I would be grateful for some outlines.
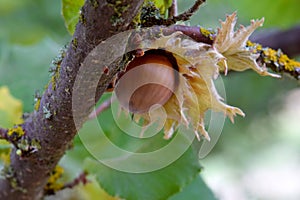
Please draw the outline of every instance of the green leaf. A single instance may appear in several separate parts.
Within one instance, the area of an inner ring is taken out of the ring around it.
[[[173,163],[167,167],[160,170],[155,171],[147,173],[142,173],[138,174],[121,172],[110,168],[94,160],[88,159],[85,162],[85,170],[92,174],[96,174],[96,178],[99,183],[110,195],[114,196],[118,196],[125,199],[130,200],[161,200],[166,199],[172,195],[180,191],[187,184],[192,180],[193,180],[200,170],[200,166],[195,158],[191,149],[189,149],[181,158]]]
[[[74,33],[76,25],[78,21],[80,13],[80,9],[83,5],[84,4],[84,0],[62,0],[62,13],[65,23],[65,25],[67,29],[71,35]]]
[[[168,199],[171,200],[181,200],[185,199],[204,200],[215,200],[217,199],[214,195],[213,193],[208,187],[203,180],[201,176],[197,176],[190,184],[185,187],[184,188],[180,193],[176,194],[170,198]]]
[[[4,86],[0,86],[0,127],[7,128],[11,128],[13,125],[22,123],[23,122],[22,117],[22,102],[11,95],[9,90],[8,87]],[[2,169],[3,165],[8,165],[10,161],[10,150],[12,145],[7,141],[1,139],[0,142],[0,169],[1,167]]]
[[[119,198],[112,197],[107,194],[99,185],[95,179],[94,177],[88,177],[89,182],[87,184],[83,185],[78,185],[76,188],[76,193],[79,193],[76,195],[80,195],[84,200],[98,199],[105,200],[119,200]]]
[[[154,0],[154,3],[157,8],[159,8],[162,15],[165,15],[168,9],[172,4],[172,0]]]
[[[121,131],[115,123],[110,110],[105,111],[107,112],[101,113],[99,122],[95,120],[87,122],[80,131],[79,136],[88,151],[95,157],[99,159],[99,153],[108,156],[101,160],[114,160],[110,163],[116,162],[118,170],[114,169],[95,160],[87,158],[84,163],[84,169],[92,175],[96,175],[96,179],[103,189],[113,196],[117,196],[129,200],[154,200],[167,199],[172,195],[180,191],[198,175],[201,169],[195,149],[187,145],[187,139],[179,133],[171,140],[163,140],[163,132],[158,132],[158,134],[149,138],[138,138],[130,136]],[[170,158],[175,154],[179,151],[182,153],[174,161],[155,170],[143,171],[138,168],[143,167],[155,166],[155,163],[162,163]],[[116,158],[116,150],[110,146],[111,144],[127,152],[138,153],[144,153],[143,157],[139,157],[143,162],[133,159],[134,155],[128,154],[125,156]],[[160,151],[165,147],[175,141],[177,141],[170,151]],[[100,125],[105,134],[100,135],[96,132]],[[155,153],[156,151],[160,153],[155,157],[147,156],[147,153]],[[117,118],[121,118],[120,122],[125,128],[122,114]],[[128,166],[134,169],[130,172],[124,172]],[[77,143],[75,147],[79,149],[80,143]],[[180,140],[174,140],[177,136]],[[188,146],[183,150],[183,146]],[[128,163],[128,160],[133,161]],[[117,122],[119,119],[115,119]],[[137,171],[134,171],[136,167]]]
[[[16,124],[19,124],[23,122],[22,117],[22,102],[11,95],[9,90],[8,87],[4,86],[0,87],[0,126],[2,127],[9,128]]]

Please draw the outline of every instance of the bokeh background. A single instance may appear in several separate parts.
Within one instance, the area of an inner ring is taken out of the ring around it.
[[[251,71],[241,73],[230,73],[221,79],[225,82],[227,103],[241,108],[246,114],[245,118],[237,117],[233,125],[227,119],[222,134],[217,144],[210,154],[200,161],[204,168],[202,175],[205,181],[220,200],[245,199],[288,199],[293,200],[300,199],[300,90],[298,81],[286,76],[281,79],[262,77]],[[6,85],[10,90],[13,96],[23,101],[23,112],[29,112],[33,110],[35,91],[42,91],[50,78],[49,67],[53,58],[58,55],[59,50],[70,40],[70,36],[66,30],[61,13],[61,2],[57,0],[52,1],[42,0],[38,1],[32,0],[0,0],[0,86]],[[255,19],[265,17],[265,25],[256,33],[259,34],[269,30],[286,30],[295,26],[300,26],[300,13],[298,9],[300,4],[299,0],[263,0],[259,1],[247,0],[240,1],[228,0],[207,0],[207,2],[188,23],[192,25],[199,25],[209,28],[215,28],[219,26],[219,20],[224,19],[227,14],[237,11],[239,24],[249,25],[251,19]],[[75,148],[74,152],[69,152],[62,162],[69,170],[70,175],[76,173],[81,166],[80,159],[84,156]],[[178,0],[180,12],[186,9],[192,4],[193,0]],[[73,159],[75,154],[79,160]]]

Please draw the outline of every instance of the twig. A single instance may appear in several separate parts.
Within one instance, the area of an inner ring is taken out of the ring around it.
[[[8,140],[8,134],[7,136],[8,130],[0,127],[0,139],[3,139]]]
[[[105,110],[109,108],[110,107],[113,100],[114,99],[110,98],[100,104],[96,109],[96,111],[94,111],[89,115],[89,119],[93,119],[95,118],[101,113]]]
[[[6,129],[0,128],[0,139],[3,139],[9,142],[15,146],[16,148],[18,145],[18,143],[22,137],[23,137],[24,133],[21,127],[22,126],[16,126],[10,129]]]
[[[171,14],[168,16],[171,16],[167,19],[165,19],[161,17],[157,18],[157,13],[156,15],[157,10],[158,9],[151,4],[150,3],[150,7],[144,7],[144,13],[142,14],[141,21],[141,27],[150,27],[156,25],[160,25],[169,26],[174,24],[179,21],[185,21],[189,20],[194,13],[199,9],[200,5],[204,3],[206,1],[204,0],[196,0],[193,6],[189,9],[183,13],[177,16],[174,16],[175,13],[173,13],[172,9],[177,9],[174,7],[172,8],[173,4],[171,7]]]
[[[172,17],[177,16],[178,12],[177,7],[177,0],[172,0],[172,4],[170,8],[168,10],[168,18],[174,18]]]
[[[51,187],[45,187],[43,192],[45,196],[53,195],[57,193],[59,191],[61,191],[67,188],[71,189],[80,184],[81,182],[84,185],[88,183],[89,181],[87,179],[87,174],[86,172],[82,172],[80,175],[70,182],[62,185],[54,182],[55,183],[52,183]],[[59,174],[56,178],[55,182],[56,181],[60,178],[61,178],[62,174]],[[58,185],[55,185],[56,184]]]
[[[261,66],[265,66],[273,71],[277,73],[286,74],[288,74],[298,80],[300,80],[300,62],[294,61],[296,60],[291,59],[285,54],[280,50],[282,49],[275,50],[271,48],[267,47],[263,47],[259,44],[257,43],[253,43],[250,41],[247,42],[247,48],[248,46],[249,50],[254,51],[254,53],[258,53],[260,55],[257,61]]]
[[[204,0],[196,0],[196,1],[192,7],[183,13],[170,19],[171,20],[173,21],[173,25],[174,24],[178,21],[185,21],[189,20],[192,15],[199,9],[200,5],[201,5],[206,1]]]
[[[179,21],[185,21],[189,20],[194,13],[199,9],[200,5],[201,5],[206,1],[204,0],[196,0],[196,1],[192,7],[183,13],[177,16],[172,17],[165,20],[163,24],[167,26],[172,25]]]
[[[64,186],[60,189],[62,190],[68,188],[72,189],[73,188],[81,183],[84,185],[88,183],[89,181],[86,176],[87,176],[87,173],[86,172],[82,172],[80,175],[71,182],[64,184]]]

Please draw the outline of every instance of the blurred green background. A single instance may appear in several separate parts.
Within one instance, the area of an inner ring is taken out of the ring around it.
[[[300,119],[300,94],[299,83],[287,76],[280,79],[262,77],[251,71],[240,73],[231,73],[221,79],[225,82],[227,103],[240,108],[246,113],[246,118],[236,117],[234,125],[226,120],[222,134],[217,144],[209,155],[200,161],[204,168],[202,175],[205,181],[219,199],[225,200],[240,199],[300,199],[300,131],[299,127]],[[49,67],[53,58],[58,54],[59,50],[69,41],[70,37],[65,28],[61,13],[61,2],[57,0],[51,1],[41,0],[37,1],[31,0],[0,0],[0,86],[7,85],[11,91],[12,95],[23,101],[24,111],[30,113],[33,109],[35,90],[43,90],[49,79]],[[255,2],[250,0],[237,1],[231,0],[207,0],[207,2],[190,21],[190,25],[199,25],[209,28],[216,28],[219,24],[219,19],[224,19],[227,14],[237,11],[239,24],[249,25],[251,19],[265,17],[265,25],[259,31],[271,28],[280,29],[287,29],[300,23],[299,0],[263,0]],[[81,165],[81,158],[87,153],[75,148],[73,152],[69,152],[62,162],[69,170],[71,174],[77,172]],[[185,10],[192,4],[193,0],[178,0],[179,11]]]

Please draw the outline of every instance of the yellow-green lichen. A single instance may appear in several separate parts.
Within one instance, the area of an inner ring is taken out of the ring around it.
[[[34,101],[35,102],[34,106],[34,110],[38,111],[37,110],[39,109],[41,101],[41,95],[38,89],[37,91],[36,89]]]
[[[263,52],[265,56],[265,61],[268,62],[273,61],[271,62],[277,63],[278,59],[277,61],[277,51],[274,50],[270,48],[265,48],[263,51]]]
[[[37,110],[39,109],[40,105],[40,103],[41,99],[37,99],[34,106],[34,110],[38,111]]]
[[[278,59],[279,64],[283,65],[284,66],[286,70],[291,71],[292,71],[296,68],[294,67],[300,67],[300,62],[294,61],[296,60],[291,59],[285,54],[281,53]]]
[[[263,62],[267,64],[271,64],[277,67],[278,69],[275,70],[281,71],[280,70],[280,69],[286,71],[293,72],[295,69],[300,67],[300,62],[291,59],[279,49],[277,50],[271,49],[273,48],[267,48],[269,47],[263,48],[261,44],[251,42],[249,39],[246,44],[246,47],[250,49],[253,53],[259,53],[261,54],[263,58]]]
[[[18,149],[16,151],[16,155],[21,156],[22,156],[22,150]]]
[[[252,49],[253,53],[257,53],[263,50],[263,49],[262,45],[258,44],[259,43],[254,43],[249,40],[248,40],[246,44],[246,46]]]
[[[92,4],[93,8],[96,8],[94,9],[98,8],[99,4],[97,0],[90,0],[91,4]]]
[[[200,27],[200,31],[202,35],[209,38],[209,39],[213,40],[213,36],[214,32],[210,30],[206,29],[202,27]]]
[[[135,26],[133,27],[138,27],[141,23],[141,10],[140,10],[133,19],[132,22],[132,24]]]
[[[84,15],[80,10],[79,21],[80,22],[84,25],[86,24],[86,20]]]
[[[77,49],[78,45],[78,41],[76,37],[72,40],[72,47],[75,51]]]
[[[161,13],[160,9],[156,7],[154,2],[152,1],[145,1],[141,9],[140,14],[140,23],[142,26],[143,27],[148,27],[152,26],[156,24],[157,25],[162,25],[164,21],[164,19],[161,15]]]
[[[56,82],[59,78],[60,76],[59,72],[60,68],[60,65],[56,65],[58,66],[55,68],[55,71],[51,78],[51,80],[52,90],[56,90]]]
[[[55,90],[56,88],[56,80],[55,76],[52,76],[51,79],[52,90]]]
[[[53,171],[51,173],[46,185],[44,189],[46,192],[47,193],[52,193],[52,194],[62,189],[64,185],[62,184],[64,183],[59,182],[59,180],[62,176],[64,172],[64,169],[60,166],[57,165]]]
[[[26,138],[22,138],[18,143],[17,146],[18,150],[21,150],[20,154],[19,152],[18,154],[22,155],[22,152],[33,153],[39,150],[40,148],[41,150],[41,146],[38,140],[34,139],[31,140],[25,137]]]
[[[246,46],[253,47],[254,45],[254,43],[249,40],[248,40],[246,44]]]
[[[59,79],[60,75],[59,71],[60,71],[62,61],[64,58],[66,54],[66,51],[68,47],[66,44],[60,51],[59,55],[55,58],[53,59],[52,64],[49,70],[51,76],[51,80],[50,81],[46,87],[45,89],[47,89],[50,83],[52,87],[52,90],[55,90],[57,85],[56,84],[57,80]],[[77,46],[77,39],[75,38],[72,42],[72,47]]]
[[[17,126],[8,130],[7,134],[9,137],[20,138],[25,134],[25,133],[22,127],[21,126]]]
[[[256,47],[257,50],[260,51],[262,50],[262,45],[258,44]]]
[[[124,19],[122,17],[123,13],[127,11],[130,6],[130,4],[128,4],[124,5],[123,2],[124,1],[118,0],[113,3],[109,3],[108,5],[113,8],[114,12],[114,13],[111,18],[110,20],[112,24],[112,26],[116,26],[124,22]]]
[[[300,62],[298,62],[294,60],[289,58],[286,54],[282,53],[280,49],[279,50],[275,50],[270,48],[265,48],[264,50],[263,48],[264,60],[267,63],[273,62],[275,66],[283,66],[286,71],[294,71],[296,67],[300,67]]]

